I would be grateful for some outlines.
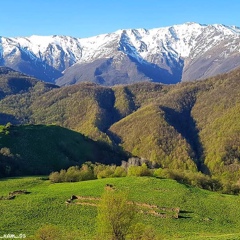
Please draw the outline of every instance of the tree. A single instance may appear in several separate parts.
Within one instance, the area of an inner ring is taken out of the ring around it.
[[[131,228],[131,233],[129,234],[127,239],[132,240],[156,240],[160,238],[156,235],[155,230],[152,226],[143,224],[142,223],[138,223]]]
[[[53,225],[46,225],[41,228],[39,229],[38,230],[36,233],[35,239],[40,240],[56,240],[54,239],[58,240],[62,239],[61,233],[59,229],[57,229],[59,228]]]
[[[135,221],[136,217],[136,206],[132,203],[127,201],[127,194],[122,192],[118,192],[110,190],[106,190],[102,196],[101,200],[98,207],[97,223],[98,227],[98,239],[113,240],[124,240],[129,232]]]
[[[60,176],[59,172],[52,172],[49,176],[49,180],[54,183],[56,183],[60,182]]]

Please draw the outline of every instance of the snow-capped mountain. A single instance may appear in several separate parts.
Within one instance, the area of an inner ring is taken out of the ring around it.
[[[64,36],[34,36],[22,38],[12,38],[0,37],[0,64],[31,75],[46,81],[56,82],[60,85],[64,85],[73,84],[80,81],[91,81],[106,85],[111,85],[136,82],[139,81],[151,81],[167,83],[176,83],[181,81],[185,81],[204,78],[228,71],[240,65],[240,28],[233,26],[227,26],[219,24],[209,25],[203,25],[195,23],[184,23],[186,24],[148,30],[144,29],[137,29],[119,30],[113,33],[87,38],[76,38]]]

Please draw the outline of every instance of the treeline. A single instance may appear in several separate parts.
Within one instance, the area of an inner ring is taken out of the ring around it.
[[[55,183],[64,182],[75,182],[102,178],[117,177],[124,177],[126,176],[126,172],[124,168],[119,166],[113,165],[106,165],[98,163],[94,164],[90,162],[85,162],[81,167],[77,166],[73,166],[68,168],[67,170],[62,170],[58,172],[52,172],[49,176],[50,181]]]
[[[49,175],[49,179],[52,183],[69,182],[74,182],[97,179],[106,178],[122,177],[126,177],[137,176],[135,177],[148,176],[155,177],[163,179],[173,179],[181,183],[212,191],[216,191],[228,194],[240,194],[240,184],[236,183],[226,182],[222,182],[218,179],[204,174],[200,172],[182,171],[161,168],[157,167],[149,166],[148,162],[144,162],[139,165],[139,162],[131,163],[130,164],[125,162],[120,166],[112,165],[106,165],[98,163],[86,162],[80,166],[72,166],[66,170],[62,170],[58,172],[53,172]]]

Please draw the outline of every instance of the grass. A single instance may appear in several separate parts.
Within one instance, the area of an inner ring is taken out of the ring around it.
[[[129,200],[133,200],[142,203],[154,204],[163,207],[180,207],[180,219],[162,219],[155,216],[139,214],[139,221],[152,225],[163,239],[239,239],[240,235],[239,227],[240,225],[240,211],[239,207],[240,200],[239,196],[225,195],[195,188],[180,184],[173,180],[160,179],[147,177],[133,177],[104,179],[73,183],[66,183],[52,184],[47,180],[41,180],[41,177],[25,177],[23,178],[14,178],[4,179],[0,181],[0,196],[5,195],[14,190],[27,190],[31,192],[30,194],[17,196],[14,200],[0,200],[0,237],[4,234],[11,233],[17,234],[24,233],[28,236],[33,235],[37,229],[46,224],[52,224],[57,226],[66,234],[70,232],[74,235],[74,239],[93,239],[95,232],[95,218],[97,214],[97,207],[72,204],[66,205],[65,202],[71,195],[100,197],[104,190],[104,186],[108,183],[113,184],[116,189],[129,192]]]

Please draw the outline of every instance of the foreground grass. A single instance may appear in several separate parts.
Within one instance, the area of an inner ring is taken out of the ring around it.
[[[181,210],[179,219],[162,219],[158,217],[147,215],[139,215],[139,221],[154,226],[158,234],[164,239],[240,239],[240,210],[239,206],[240,202],[240,197],[220,194],[182,185],[173,180],[169,180],[143,177],[132,177],[96,180],[73,183],[65,183],[51,184],[49,181],[43,180],[39,177],[27,177],[0,180],[0,196],[6,195],[10,192],[16,190],[27,190],[31,192],[30,194],[17,196],[14,200],[0,200],[0,236],[7,233],[18,234],[23,233],[29,236],[34,234],[37,229],[47,224],[52,224],[57,226],[62,230],[63,234],[71,234],[76,239],[93,239],[96,225],[95,218],[97,214],[96,207],[76,205],[74,204],[66,205],[65,201],[72,195],[100,197],[103,192],[106,184],[113,184],[116,189],[127,191],[130,199],[138,202],[158,205],[163,207],[180,207]]]

